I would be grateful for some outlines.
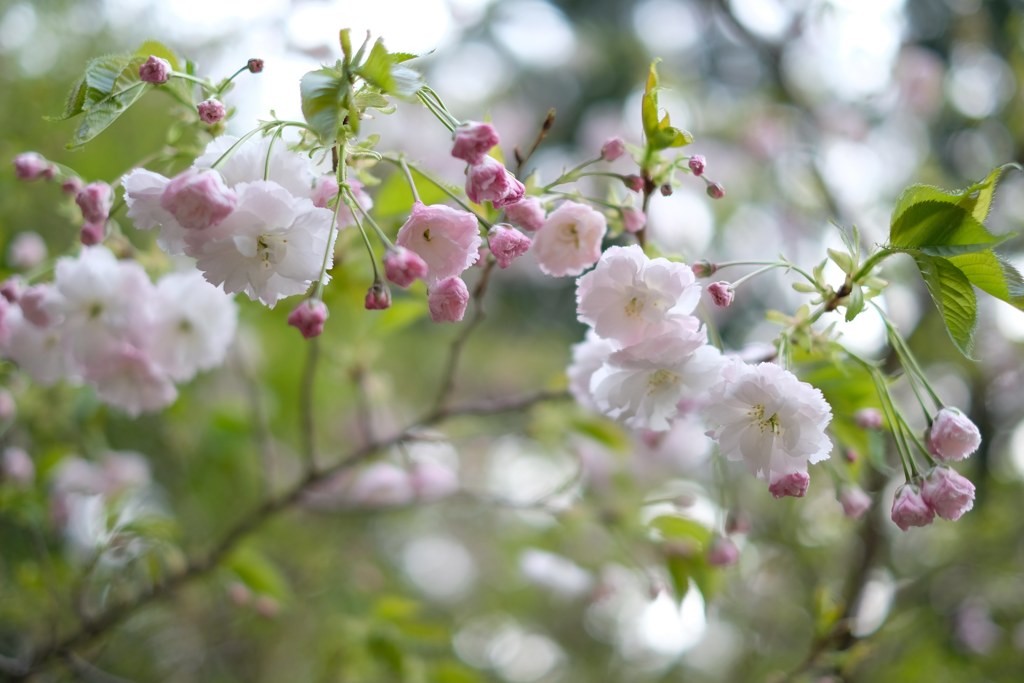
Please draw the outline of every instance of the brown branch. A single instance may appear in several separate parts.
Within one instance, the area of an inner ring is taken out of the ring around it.
[[[132,597],[117,601],[103,611],[83,621],[80,626],[69,634],[38,647],[24,663],[11,658],[0,658],[0,671],[14,681],[23,680],[76,651],[89,645],[145,606],[172,597],[182,587],[216,569],[224,558],[246,537],[260,528],[268,521],[297,504],[310,489],[339,473],[363,462],[379,452],[412,438],[421,429],[456,417],[493,415],[524,410],[540,402],[568,399],[568,392],[540,392],[535,394],[508,400],[485,403],[478,402],[461,407],[449,409],[438,407],[410,426],[385,439],[377,440],[359,447],[331,466],[310,471],[283,494],[265,501],[240,520],[205,554],[194,557],[180,570],[145,588]]]

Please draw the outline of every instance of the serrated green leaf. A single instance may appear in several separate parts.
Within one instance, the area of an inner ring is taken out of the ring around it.
[[[44,119],[48,121],[60,121],[68,119],[82,113],[86,98],[86,92],[87,88],[84,75],[76,83],[70,90],[66,100],[63,112],[59,115],[53,116],[45,116]]]
[[[411,68],[395,63],[391,68],[391,75],[393,82],[392,94],[405,98],[413,98],[417,92],[424,84],[423,78],[419,72]]]
[[[1024,311],[1024,277],[1009,263],[990,250],[982,252],[959,255],[947,259],[962,272],[973,285],[993,296]]]
[[[181,62],[177,54],[163,43],[153,40],[147,40],[141,44],[134,54],[142,57],[144,62],[150,55],[167,60],[173,71],[181,71]]]
[[[324,144],[332,144],[336,141],[339,129],[349,109],[349,83],[337,70],[329,68],[322,69],[305,73],[300,82],[301,102],[303,115],[306,121]]]
[[[107,128],[144,94],[146,84],[140,80],[138,71],[140,66],[146,61],[147,57],[126,55],[114,55],[93,60],[87,65],[85,77],[85,94],[82,110],[84,118],[67,147],[72,149],[83,145]]]
[[[958,349],[966,357],[970,358],[977,319],[977,308],[976,297],[970,281],[962,271],[947,259],[923,254],[916,254],[915,259],[931,296],[944,321],[951,338]]]
[[[984,250],[1006,239],[992,234],[963,207],[942,201],[919,201],[903,210],[890,226],[890,246],[900,249],[917,249],[934,256],[945,256]]]

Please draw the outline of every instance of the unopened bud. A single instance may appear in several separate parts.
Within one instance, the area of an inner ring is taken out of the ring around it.
[[[666,183],[660,186],[660,194],[663,196],[671,196],[673,193],[673,187],[668,183]]]
[[[706,288],[715,306],[722,308],[726,308],[730,306],[734,299],[734,291],[730,283],[724,281],[720,281],[711,284]]]
[[[730,510],[727,515],[726,520],[725,527],[727,534],[744,534],[750,531],[750,524],[749,520],[745,514],[736,510]]]
[[[76,202],[81,210],[83,217],[87,223],[103,223],[107,220],[113,200],[113,191],[110,185],[101,181],[97,181],[84,186],[76,196]]]
[[[167,60],[151,55],[146,62],[139,67],[139,78],[144,82],[155,84],[161,84],[165,83],[169,80],[171,71],[171,65]]]
[[[618,137],[613,137],[605,142],[601,149],[601,155],[604,160],[609,161],[613,161],[622,156],[625,152],[625,144],[622,138]]]
[[[718,266],[706,260],[702,260],[693,264],[691,268],[695,276],[699,278],[704,278],[709,277],[718,271]]]
[[[328,310],[323,301],[310,299],[299,304],[289,315],[287,319],[288,324],[297,328],[306,340],[322,334],[325,322],[328,316]]]
[[[706,191],[709,196],[714,199],[720,199],[725,196],[725,189],[720,183],[712,182],[707,185]]]
[[[733,541],[727,537],[717,536],[712,542],[708,551],[708,564],[719,567],[731,566],[737,562],[739,558],[739,550]]]
[[[432,320],[436,322],[457,322],[463,319],[470,297],[468,289],[464,281],[458,277],[451,277],[440,280],[431,287],[428,296],[428,306]]]
[[[692,155],[688,161],[688,165],[694,176],[702,176],[704,172],[706,163],[704,156],[700,155]]]
[[[81,179],[75,176],[71,176],[64,180],[61,185],[61,189],[65,194],[70,195],[77,196],[83,187],[83,183]]]
[[[876,408],[865,408],[857,411],[854,415],[855,422],[859,428],[874,430],[880,429],[883,425],[883,417],[881,412]]]
[[[45,158],[35,152],[26,152],[16,155],[13,161],[16,177],[22,180],[30,181],[42,178],[49,164]]]
[[[630,233],[637,233],[645,228],[647,219],[644,212],[631,207],[625,207],[622,209],[623,217],[623,225],[625,230]]]
[[[247,62],[247,67],[250,72],[254,74],[263,72],[264,64],[264,60],[257,58],[250,58]]]
[[[80,240],[83,245],[88,246],[93,246],[102,242],[105,236],[105,229],[106,223],[105,222],[87,223],[80,229]]]
[[[644,187],[644,182],[643,178],[636,174],[632,174],[623,177],[624,184],[631,190],[638,193],[643,191]]]
[[[216,99],[210,98],[198,104],[197,109],[200,119],[207,124],[215,124],[219,122],[224,118],[226,111],[224,104]]]
[[[368,290],[365,298],[364,305],[367,310],[383,310],[389,308],[391,304],[391,298],[389,289],[382,283],[376,281]]]

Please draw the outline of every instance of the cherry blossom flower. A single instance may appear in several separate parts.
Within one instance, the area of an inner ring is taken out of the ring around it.
[[[159,174],[142,168],[138,168],[131,171],[122,178],[121,183],[123,187],[128,216],[139,230],[160,229],[157,242],[161,249],[171,255],[183,254],[185,250],[185,229],[170,212],[163,208],[161,200],[170,180]]]
[[[595,403],[601,412],[633,428],[666,431],[678,412],[678,404],[682,399],[708,390],[717,381],[722,360],[718,350],[706,344],[706,335],[696,318],[685,316],[661,334],[650,336],[636,344],[614,352],[592,376],[590,389]]]
[[[239,201],[234,191],[226,186],[219,173],[211,170],[199,171],[195,169],[188,169],[168,182],[160,199],[160,206],[172,215],[181,226],[189,231],[205,231],[219,224],[233,212]]]
[[[16,234],[8,246],[7,261],[13,268],[26,269],[34,267],[46,259],[48,252],[46,244],[42,237],[34,231],[26,231]]]
[[[981,436],[977,427],[966,415],[956,408],[948,407],[943,407],[936,415],[926,435],[928,449],[933,456],[939,460],[945,462],[962,460],[974,453],[981,444]]]
[[[646,214],[642,211],[632,207],[625,207],[622,209],[623,225],[625,231],[634,234],[644,229],[647,221]]]
[[[617,346],[613,341],[602,338],[591,329],[587,331],[585,340],[572,346],[572,361],[567,370],[570,392],[579,404],[594,411],[599,410],[591,392],[591,379],[596,371],[600,369]]]
[[[222,285],[227,293],[242,292],[272,308],[281,298],[304,293],[314,281],[319,279],[331,229],[332,214],[329,210],[315,207],[309,199],[296,198],[275,182],[258,181],[237,186],[238,206],[223,222],[196,238],[189,234],[189,253],[197,258],[197,265],[211,284]]]
[[[663,258],[649,259],[637,244],[626,247],[610,247],[601,257],[596,268],[579,278],[577,285],[577,311],[580,320],[593,326],[598,335],[618,342],[622,345],[631,345],[672,327],[677,319],[692,312],[699,301],[701,289],[689,267]]]
[[[207,282],[197,270],[164,275],[157,283],[153,301],[154,311],[152,353],[154,358],[174,381],[187,381],[197,373],[221,365],[234,338],[237,325],[237,307],[232,297]]]
[[[193,165],[194,169],[207,169],[220,160],[216,170],[220,173],[228,187],[236,189],[239,184],[268,180],[278,184],[296,197],[313,199],[315,191],[315,181],[318,175],[310,159],[302,154],[289,150],[284,142],[268,137],[247,141],[239,146],[225,159],[220,159],[239,141],[235,136],[223,135],[211,141],[201,156],[196,159]]]
[[[449,277],[431,285],[428,296],[428,306],[432,320],[436,322],[457,322],[463,319],[469,300],[469,291],[464,281],[458,277]]]
[[[543,227],[546,217],[542,204],[537,197],[524,197],[520,201],[504,206],[505,216],[507,220],[525,230],[534,232]]]
[[[86,223],[105,223],[109,216],[109,212],[113,201],[113,193],[110,185],[104,182],[93,182],[83,187],[76,196],[76,201],[81,211]]]
[[[864,490],[857,486],[844,486],[839,494],[839,501],[846,516],[853,519],[857,519],[870,509],[872,503],[872,499]]]
[[[779,477],[808,470],[807,466],[829,457],[833,445],[824,431],[831,420],[831,410],[820,391],[778,365],[767,363],[751,366],[734,359],[722,370],[722,380],[715,388],[706,409],[708,420],[715,428],[712,435],[718,441],[722,455],[731,460],[744,461],[752,473],[765,478]]]
[[[427,263],[415,252],[401,246],[397,246],[388,250],[384,257],[383,262],[387,279],[393,283],[405,288],[409,287],[416,279],[424,279],[428,273]]]
[[[919,487],[915,484],[908,483],[897,489],[891,511],[891,519],[901,530],[906,531],[912,526],[927,526],[933,522],[935,513],[933,509],[923,498]]]
[[[397,233],[396,244],[415,252],[426,262],[428,269],[426,280],[429,285],[444,279],[457,276],[478,260],[482,240],[477,227],[477,219],[473,214],[443,205],[425,205],[417,201],[413,206],[410,217]]]
[[[606,220],[603,214],[586,205],[571,201],[566,201],[550,214],[542,227],[535,235],[532,249],[542,272],[552,276],[575,276],[596,263],[601,256],[601,242],[607,230]]]
[[[177,396],[177,390],[171,378],[165,371],[145,350],[127,342],[123,342],[90,361],[84,368],[84,377],[95,387],[100,400],[119,408],[131,416],[136,416],[143,412],[157,411],[173,403]]]
[[[510,266],[513,261],[527,252],[531,243],[530,238],[518,231],[508,226],[499,224],[493,227],[488,233],[488,245],[500,268],[504,269]]]
[[[495,207],[501,207],[516,203],[524,197],[525,187],[503,164],[492,157],[486,155],[482,160],[469,166],[467,170],[467,176],[465,190],[470,200],[476,203],[491,201]]]

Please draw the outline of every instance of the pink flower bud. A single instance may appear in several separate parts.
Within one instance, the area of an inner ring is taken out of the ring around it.
[[[669,183],[661,184],[660,191],[661,196],[671,196],[673,193],[673,188]]]
[[[406,289],[417,279],[424,279],[428,272],[428,265],[418,254],[401,246],[397,246],[387,251],[383,260],[386,277],[391,282]]]
[[[46,168],[42,171],[42,177],[44,180],[51,181],[56,177],[58,172],[57,167],[53,164],[48,164]]]
[[[227,187],[218,172],[211,170],[198,171],[194,169],[188,169],[169,181],[160,199],[161,207],[173,215],[180,225],[188,230],[204,230],[217,225],[230,215],[237,205],[237,197],[233,190]]]
[[[901,530],[905,531],[912,526],[925,526],[932,523],[934,516],[934,510],[925,502],[917,485],[907,483],[896,491],[891,511],[891,519]]]
[[[975,452],[981,444],[981,435],[976,425],[957,408],[944,407],[936,415],[926,433],[926,440],[929,452],[939,460],[945,462],[962,460]]]
[[[692,155],[687,163],[694,176],[702,176],[705,170],[706,160],[704,156],[700,155]]]
[[[80,229],[80,240],[83,245],[88,246],[93,246],[101,243],[105,236],[106,222],[99,222],[97,223],[87,223]]]
[[[469,291],[464,281],[458,277],[448,277],[437,282],[430,290],[428,297],[428,305],[432,320],[436,322],[457,322],[463,319],[469,300]]]
[[[367,291],[364,303],[365,310],[383,310],[389,308],[391,304],[391,297],[389,289],[382,283],[376,282]]]
[[[718,271],[718,266],[706,260],[702,260],[692,264],[691,268],[696,278],[704,278],[709,277]]]
[[[250,72],[255,74],[263,72],[264,66],[264,60],[257,58],[250,58],[247,62],[247,67]]]
[[[624,229],[630,233],[636,233],[644,229],[647,219],[644,212],[631,207],[625,207],[622,209]]]
[[[77,196],[83,187],[83,183],[81,179],[75,176],[72,176],[67,178],[62,182],[61,187],[62,192],[68,195]]]
[[[952,521],[958,520],[963,514],[973,508],[975,493],[975,487],[972,482],[949,467],[941,466],[932,469],[926,475],[921,488],[921,497],[935,512],[941,518]]]
[[[151,55],[146,62],[139,67],[139,77],[144,82],[156,84],[161,84],[169,81],[171,70],[171,65],[167,60]]]
[[[730,283],[723,281],[719,281],[710,284],[707,288],[708,293],[711,298],[713,303],[718,307],[723,308],[729,307],[733,303],[734,297],[734,292]]]
[[[523,198],[525,191],[525,186],[497,160],[489,156],[484,156],[479,162],[468,166],[465,189],[470,200],[478,204],[487,201],[492,201],[495,207],[501,207],[518,202]]]
[[[454,142],[451,156],[467,161],[471,166],[481,163],[488,151],[499,143],[500,139],[495,129],[490,123],[468,122],[454,130]]]
[[[722,567],[734,565],[739,560],[739,550],[733,541],[727,537],[720,536],[716,536],[712,541],[709,548],[707,560],[710,565],[718,567]]]
[[[533,232],[538,230],[543,226],[546,219],[546,215],[539,199],[535,197],[525,197],[519,201],[505,206],[505,216],[507,220],[525,230]]]
[[[10,303],[17,303],[24,289],[23,281],[17,276],[10,276],[0,284],[0,295]]]
[[[338,196],[339,192],[339,186],[336,178],[332,175],[324,175],[317,179],[312,196],[312,200],[315,206],[321,208],[326,208],[331,200]],[[350,181],[350,184],[355,184],[356,181]]]
[[[635,174],[624,176],[623,181],[627,188],[638,193],[642,192],[644,188],[644,181],[642,177]]]
[[[855,424],[862,429],[873,430],[881,429],[884,423],[881,411],[876,408],[865,408],[857,411],[854,415]]]
[[[601,149],[601,157],[607,161],[613,161],[621,157],[626,152],[625,144],[622,138],[618,137],[613,137],[605,142]]]
[[[514,260],[527,252],[531,244],[530,238],[513,228],[500,224],[492,227],[488,234],[488,245],[500,268],[507,268]]]
[[[215,124],[221,121],[226,115],[226,109],[224,104],[216,99],[210,98],[198,104],[197,109],[200,119],[207,124]]]
[[[287,323],[300,331],[304,338],[308,339],[322,335],[325,322],[328,316],[328,309],[322,300],[316,299],[309,299],[299,304],[288,316]]]
[[[867,493],[857,486],[848,486],[843,487],[839,495],[839,501],[846,516],[852,519],[858,519],[871,507],[872,499]]]
[[[36,180],[43,177],[47,169],[50,165],[45,158],[35,152],[25,152],[15,156],[13,162],[15,170],[15,174],[18,179],[28,181]]]
[[[9,447],[4,450],[2,460],[2,469],[3,479],[23,487],[31,484],[35,477],[35,467],[31,458],[25,450],[17,447]]]
[[[809,486],[809,475],[805,470],[784,474],[780,474],[773,472],[770,480],[769,491],[776,499],[788,496],[795,497],[804,497]]]
[[[714,199],[720,199],[725,196],[725,189],[720,183],[712,182],[707,185],[706,191],[709,196]]]
[[[76,202],[81,211],[86,223],[105,223],[109,216],[109,212],[113,201],[113,191],[109,184],[99,181],[84,186],[76,196]]]
[[[859,459],[859,455],[855,449],[848,448],[843,451],[843,457],[846,462],[850,464],[854,463]]]

